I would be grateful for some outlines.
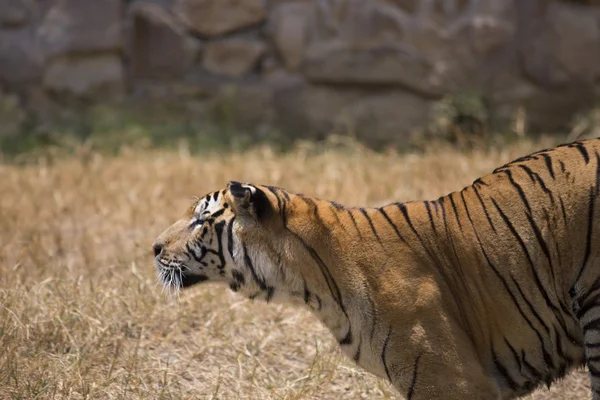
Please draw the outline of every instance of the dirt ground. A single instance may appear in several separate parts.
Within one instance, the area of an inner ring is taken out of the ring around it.
[[[208,285],[191,288],[176,298],[165,297],[157,284],[150,246],[156,235],[183,213],[193,197],[223,187],[229,179],[274,185],[351,205],[381,205],[387,202],[435,198],[471,183],[475,178],[516,157],[552,144],[527,142],[500,149],[463,152],[447,147],[435,147],[423,154],[377,154],[353,145],[322,152],[306,146],[280,156],[268,149],[193,157],[184,152],[128,151],[112,157],[86,152],[74,157],[45,159],[23,166],[0,163],[0,399],[389,399],[398,397],[387,383],[361,370],[341,356],[331,335],[306,311],[246,300],[222,287]],[[586,373],[582,369],[551,388],[540,390],[528,399],[591,399]]]

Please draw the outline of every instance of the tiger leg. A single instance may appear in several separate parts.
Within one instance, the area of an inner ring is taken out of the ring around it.
[[[486,373],[471,339],[457,323],[453,323],[450,317],[444,318],[447,324],[446,330],[440,331],[439,326],[439,318],[432,318],[433,323],[422,319],[418,323],[419,327],[412,332],[423,332],[419,340],[415,340],[418,336],[413,333],[412,338],[417,343],[423,345],[422,352],[406,346],[407,339],[396,340],[392,337],[382,355],[382,359],[388,378],[400,393],[404,394],[405,398],[409,400],[449,399],[495,400],[502,399],[500,389],[495,382]]]
[[[584,338],[585,357],[589,372],[594,400],[600,400],[600,297],[598,295],[589,297],[587,302],[583,302],[582,306],[578,313],[580,318],[580,322],[583,330]]]
[[[468,359],[461,356],[461,360],[456,362],[440,362],[444,357],[438,354],[422,354],[412,366],[402,368],[402,373],[398,373],[393,362],[390,369],[391,381],[398,391],[404,394],[406,399],[411,400],[454,399],[487,400],[497,400],[501,398],[500,392],[493,382],[484,374],[480,362],[476,359]]]

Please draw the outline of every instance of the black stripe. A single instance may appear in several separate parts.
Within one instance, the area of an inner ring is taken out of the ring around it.
[[[274,287],[270,286],[269,285],[266,289],[267,293],[266,295],[266,299],[265,299],[268,304],[272,299],[274,294]]]
[[[401,211],[410,228],[417,238],[430,259],[437,265],[437,260],[431,252],[425,242],[420,235],[413,225],[409,215],[407,207],[401,203],[394,203]],[[444,275],[444,278],[448,278],[442,268],[438,268],[439,272]],[[447,280],[448,282],[451,280]]]
[[[253,294],[252,293],[249,297],[250,300],[253,300],[257,298],[261,293],[261,291],[257,292]]]
[[[445,197],[441,197],[439,203],[441,207],[442,211],[443,221],[446,233],[446,235],[452,246],[453,253],[456,261],[456,265],[461,265],[456,248],[454,240],[449,229],[445,205]]]
[[[269,191],[276,197],[278,209],[281,215],[282,210],[282,207],[281,200],[277,193],[277,189],[274,187],[270,186],[266,186]]]
[[[521,296],[527,305],[530,311],[538,322],[545,330],[548,335],[550,334],[550,328],[539,314],[533,305],[526,296],[522,289],[514,277],[511,274],[511,278],[514,284],[517,288]],[[539,334],[540,340],[542,339],[541,334]]]
[[[482,178],[480,178],[476,179],[473,183],[473,185],[477,185],[488,186],[488,184],[483,181]]]
[[[494,348],[493,343],[491,343],[491,353],[494,364],[496,368],[504,378],[504,379],[513,391],[516,391],[520,388],[510,375],[507,368],[500,362]]]
[[[261,290],[267,290],[267,286],[263,279],[257,275],[257,273],[255,269],[252,261],[248,254],[247,249],[245,244],[242,244],[243,251],[244,255],[244,260],[245,264],[250,271],[253,278]]]
[[[572,360],[565,354],[562,345],[562,341],[559,335],[557,329],[554,330],[555,336],[554,342],[556,343],[556,348],[560,363],[559,362],[558,376],[563,376],[566,370],[566,366],[571,364]]]
[[[330,206],[330,211],[333,216],[335,219],[335,223],[339,226],[341,226],[344,230],[345,228],[344,226],[339,219],[338,214],[338,209],[333,206]]]
[[[434,205],[436,216],[439,216],[439,207],[440,207],[437,200],[432,200],[434,201],[429,201]]]
[[[384,366],[385,371],[387,377],[390,382],[392,381],[386,361],[386,350],[388,345],[392,330],[392,327],[390,326],[386,337],[384,342],[382,351],[381,356],[381,360]]]
[[[281,213],[282,223],[285,228],[287,228],[287,208],[288,200],[283,200],[282,202],[282,206]],[[289,198],[289,195],[288,197],[284,196],[284,198]]]
[[[578,319],[579,319],[583,318],[586,313],[599,306],[600,306],[600,293],[597,293],[597,294],[586,300],[582,307],[577,311],[576,315]]]
[[[334,208],[337,210],[343,210],[344,208],[345,207],[341,204],[334,201],[329,201],[329,202],[332,206]]]
[[[578,299],[583,299],[585,300],[589,296],[596,290],[600,289],[600,276],[598,276],[591,285],[587,288],[585,292],[578,297]]]
[[[591,251],[591,238],[593,231],[593,227],[594,207],[595,199],[600,189],[600,156],[596,153],[596,160],[597,164],[596,171],[596,186],[591,188],[590,187],[589,201],[588,220],[588,224],[586,238],[586,246],[583,260],[579,271],[577,277],[573,286],[574,287],[581,277],[587,264]]]
[[[352,336],[352,331],[350,327],[349,327],[348,331],[344,338],[342,338],[339,342],[340,345],[349,345],[351,344],[353,339]]]
[[[564,173],[566,172],[566,170],[564,162],[561,160],[559,160],[559,163],[561,168],[561,172]]]
[[[406,207],[405,204],[401,203],[394,203],[402,213],[405,219],[413,233],[416,235],[419,240],[421,240],[421,238],[419,234],[414,227],[411,220]]]
[[[371,327],[369,339],[372,347],[373,345],[373,341],[374,335],[378,322],[379,317],[377,308],[373,300],[371,295],[367,292],[366,293],[366,299],[369,304],[369,307],[371,311]]]
[[[433,218],[429,201],[425,201],[424,203],[427,211],[428,217],[430,221],[431,226],[433,231],[437,233],[437,231]]]
[[[351,210],[349,209],[346,210],[351,219],[352,222],[357,232],[359,237],[362,239],[362,235],[359,229],[354,216]]]
[[[530,168],[524,165],[520,164],[518,167],[524,170],[528,175],[532,183],[535,183],[536,179],[535,181],[534,173]]]
[[[562,217],[566,228],[567,226],[567,222],[568,220],[565,207],[563,202],[562,197],[559,197],[559,202],[560,202]]]
[[[552,164],[552,160],[551,156],[545,153],[542,153],[541,155],[544,159],[546,166],[553,180],[555,179],[555,176]]]
[[[544,377],[542,373],[540,372],[527,361],[526,357],[525,350],[521,349],[521,358],[525,366],[533,376],[535,381],[538,382],[545,378]]]
[[[586,363],[595,362],[599,362],[600,360],[600,355],[596,355],[598,356],[586,356]]]
[[[397,235],[403,242],[405,241],[401,234],[400,233],[397,227],[393,222],[385,211],[383,207],[377,209],[384,217],[386,220],[392,227]]]
[[[546,324],[542,318],[538,313],[532,303],[527,298],[515,279],[511,275],[511,277],[521,296],[525,301],[530,311],[538,321],[539,324],[542,325],[550,337],[551,331],[550,327]],[[537,329],[533,329],[537,336],[540,342],[542,353],[545,363],[554,369],[554,363],[551,355],[546,348],[545,343],[541,334]]]
[[[589,330],[593,330],[596,331],[600,330],[600,318],[596,318],[585,324],[582,328],[584,332],[584,333]]]
[[[459,230],[463,231],[462,230],[462,226],[454,199],[453,198],[453,194],[455,193],[452,193],[447,196],[450,200],[453,210],[454,211],[456,220],[459,226]]]
[[[586,238],[586,245],[583,260],[573,286],[578,282],[582,275],[587,264],[591,251],[591,238],[593,230],[594,203],[595,199],[595,192],[594,188],[590,188],[589,203],[588,218],[588,222]]]
[[[353,360],[357,363],[359,362],[361,353],[362,337],[363,336],[360,336],[359,341],[356,352],[355,353],[353,357]]]
[[[309,302],[311,293],[307,285],[307,283],[305,279],[303,279],[304,293],[304,300],[305,304],[308,304]]]
[[[244,285],[245,283],[245,277],[241,271],[237,270],[233,269],[235,270],[232,270],[232,277],[238,285]]]
[[[543,349],[544,345],[541,333],[535,328],[531,320],[527,316],[513,293],[510,289],[507,281],[500,273],[487,254],[482,244],[481,240],[470,215],[469,210],[465,203],[466,213],[476,237],[478,243],[481,251],[488,265],[500,280],[504,288],[515,305],[520,314],[530,328],[536,335],[539,339]],[[537,313],[526,298],[523,298],[534,312],[534,314],[547,330],[548,329],[543,322]],[[518,283],[513,276],[509,274],[513,282],[521,294],[523,293]]]
[[[568,147],[572,148],[576,148],[581,154],[586,164],[588,164],[590,160],[589,155],[583,143],[579,142],[575,142],[568,145]]]
[[[536,182],[540,185],[542,189],[549,198],[553,205],[555,201],[554,198],[552,191],[548,188],[543,180],[540,176],[540,175],[534,172],[528,167],[524,165],[519,165],[519,167],[525,171],[533,182],[535,183]]]
[[[593,365],[588,365],[588,369],[589,371],[591,376],[595,378],[600,378],[600,370],[596,369]]]
[[[418,370],[418,365],[421,355],[422,354],[418,354],[414,362],[413,367],[413,375],[412,377],[410,386],[406,397],[407,400],[411,400],[414,393],[415,386],[416,386]]]
[[[496,229],[492,221],[487,209],[479,192],[477,187],[473,186],[475,193],[478,198],[483,210],[486,217],[488,221],[490,226],[495,233]]]
[[[599,371],[596,367],[592,365],[588,365],[588,369],[591,376],[595,378],[600,378],[600,369]]]
[[[213,195],[213,201],[216,201],[218,197],[219,193],[220,192],[214,192]]]
[[[371,229],[377,240],[381,245],[381,240],[373,224],[372,220],[365,209],[363,208],[359,208],[360,211],[364,216],[367,220]]]
[[[510,182],[516,189],[521,199],[525,205],[529,213],[532,213],[532,210],[525,194],[522,188],[514,179],[510,170],[506,170],[505,173],[508,177]]]
[[[199,263],[202,263],[203,253],[203,247],[200,247],[201,253],[201,254],[202,255],[198,256],[193,248],[187,243],[186,244],[186,251],[191,255],[193,259]]]
[[[507,346],[512,354],[516,364],[517,364],[522,375],[523,367],[520,357],[519,356],[519,355],[515,349],[507,339],[508,338],[504,337],[504,341]]]
[[[223,208],[217,211],[212,214],[211,213],[211,218],[215,219],[222,215],[224,213],[225,209]]]
[[[312,208],[313,214],[318,223],[324,227],[327,228],[327,226],[319,214],[318,209],[318,207],[314,200],[308,197],[300,195],[299,198],[303,200],[308,206]]]
[[[555,274],[554,267],[551,255],[547,244],[540,230],[530,214],[526,214],[527,220],[528,218],[529,223],[533,230],[536,238],[542,250],[548,261],[549,265],[550,273],[551,271],[552,280],[555,284],[556,280],[555,279]]]
[[[308,252],[319,267],[321,272],[334,299],[338,304],[343,313],[346,314],[345,306],[344,305],[343,300],[340,289],[332,275],[327,266],[315,250],[309,245],[297,234],[288,228],[285,228],[297,238]]]
[[[235,263],[234,252],[233,231],[233,224],[235,220],[235,216],[230,219],[227,229],[228,241],[228,250],[231,257],[234,261]]]
[[[525,254],[534,276],[534,280],[538,289],[544,298],[546,305],[554,311],[556,316],[559,312],[558,308],[553,304],[548,295],[542,284],[538,273],[536,269],[532,258],[527,247],[522,238],[518,233],[510,220],[492,197],[492,202],[506,224],[512,234],[519,244],[521,248]]]

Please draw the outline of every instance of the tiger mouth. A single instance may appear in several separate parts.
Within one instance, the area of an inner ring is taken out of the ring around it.
[[[166,262],[157,258],[155,262],[158,272],[157,278],[159,282],[163,287],[163,291],[170,292],[170,289],[174,289],[175,291],[192,286],[198,283],[208,280],[207,275],[199,275],[191,273],[188,267],[182,264],[173,262],[172,261]]]

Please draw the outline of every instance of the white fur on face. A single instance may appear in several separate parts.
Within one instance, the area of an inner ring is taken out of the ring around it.
[[[254,186],[246,184],[242,184],[242,187],[250,189],[250,190],[254,196],[255,192],[256,194],[256,188]]]
[[[209,217],[215,212],[222,208],[221,199],[222,195],[219,192],[216,197],[212,194],[208,195],[200,200],[196,206],[194,212],[194,216],[191,218],[189,223],[192,224],[199,220],[202,220]]]

